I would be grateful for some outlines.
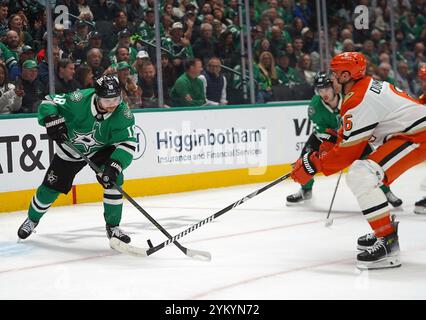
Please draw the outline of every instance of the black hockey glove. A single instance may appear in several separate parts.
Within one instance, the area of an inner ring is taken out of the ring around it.
[[[113,188],[113,187],[116,182],[118,175],[121,173],[122,169],[121,165],[118,161],[110,159],[106,162],[104,170],[102,174],[96,176],[98,181],[105,189],[109,189]]]
[[[62,143],[68,139],[67,134],[67,128],[65,123],[65,119],[61,116],[57,115],[51,115],[44,118],[45,128],[46,126],[48,136],[53,140],[59,143]]]

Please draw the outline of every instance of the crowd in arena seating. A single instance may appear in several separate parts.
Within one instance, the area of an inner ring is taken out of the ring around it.
[[[38,104],[49,91],[49,64],[53,63],[55,72],[55,92],[59,94],[92,87],[94,81],[100,74],[117,73],[123,93],[123,98],[131,108],[158,108],[158,93],[155,46],[155,16],[153,0],[56,0],[56,6],[65,5],[69,12],[69,19],[53,25],[53,61],[49,61],[46,51],[47,45],[46,13],[43,6],[36,0],[0,0],[0,114],[36,112]],[[162,85],[165,106],[196,106],[246,103],[242,89],[239,7],[239,0],[162,0],[160,12]],[[390,5],[388,0],[344,0],[327,2],[329,49],[330,56],[347,51],[361,51],[369,60],[367,73],[373,77],[393,83],[415,97],[421,88],[416,75],[419,66],[425,63],[426,23],[426,0],[397,0],[395,9],[396,48],[391,48],[390,17]],[[319,38],[325,35],[317,29],[315,1],[301,0],[250,0],[250,8],[242,7],[242,11],[249,10],[254,58],[253,69],[257,103],[310,98],[313,93],[312,86],[315,73],[326,68],[320,65]],[[369,29],[354,29],[355,8],[359,4],[369,8]],[[392,49],[396,55],[396,73],[392,65]],[[54,12],[53,19],[59,17]]]

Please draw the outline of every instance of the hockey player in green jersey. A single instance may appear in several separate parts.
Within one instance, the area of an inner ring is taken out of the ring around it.
[[[130,243],[130,237],[119,228],[122,212],[122,194],[113,187],[114,183],[120,186],[124,183],[122,171],[131,164],[136,146],[136,140],[134,134],[134,117],[127,105],[121,99],[121,91],[117,77],[110,75],[105,75],[96,80],[94,84],[95,89],[87,89],[70,93],[51,96],[40,104],[38,111],[38,118],[39,124],[46,127],[48,136],[57,143],[56,152],[44,178],[43,182],[37,190],[29,206],[28,217],[18,230],[19,239],[26,239],[33,231],[42,217],[61,193],[67,194],[71,189],[74,178],[79,171],[87,164],[76,152],[63,143],[68,140],[76,149],[82,152],[104,170],[102,176],[95,176],[104,188],[104,216],[108,238],[115,237],[126,243]]]
[[[339,113],[343,98],[340,92],[340,86],[336,82],[334,85],[332,80],[326,72],[320,72],[315,76],[314,85],[316,94],[311,100],[308,110],[308,115],[313,124],[313,132],[306,142],[302,151],[302,157],[306,152],[317,151],[322,152],[332,148],[337,140],[337,131],[340,125],[340,118]],[[295,193],[287,196],[287,206],[296,205],[312,198],[312,188],[315,180],[311,179],[307,184],[301,186],[301,189]],[[381,188],[390,204],[394,207],[398,207],[402,204],[402,200],[395,196],[387,186],[383,185]],[[372,152],[372,148],[368,146],[362,155],[365,156]]]

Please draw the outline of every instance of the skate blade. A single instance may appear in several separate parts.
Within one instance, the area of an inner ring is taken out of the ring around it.
[[[415,207],[414,209],[414,213],[417,214],[426,214],[426,208],[422,207]]]
[[[390,256],[380,260],[372,262],[358,261],[356,267],[361,270],[375,270],[379,269],[396,268],[401,266],[401,261],[400,263],[399,255],[397,256]]]
[[[301,206],[302,205],[307,204],[312,200],[310,199],[305,199],[307,200],[303,200],[299,202],[290,202],[286,201],[286,206],[291,207]]]

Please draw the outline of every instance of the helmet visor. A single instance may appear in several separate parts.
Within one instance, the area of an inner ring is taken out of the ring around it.
[[[117,107],[121,102],[121,96],[117,96],[119,97],[107,98],[105,98],[99,97],[99,102],[103,108],[110,108]]]

